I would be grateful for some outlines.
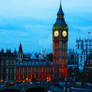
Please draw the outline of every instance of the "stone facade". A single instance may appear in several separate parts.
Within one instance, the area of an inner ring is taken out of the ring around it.
[[[21,43],[19,49],[18,54],[15,50],[13,54],[10,50],[7,50],[6,54],[3,49],[0,53],[0,81],[23,81],[21,82],[26,81],[30,81],[34,79],[35,80],[47,80],[48,76],[51,80],[53,73],[52,75],[53,71],[53,63],[52,61],[48,61],[43,59],[32,59],[28,56],[24,54],[22,48],[22,47]]]
[[[5,54],[3,49],[0,53],[0,80],[3,81],[11,81],[9,80],[15,81],[16,79],[16,75],[15,77],[16,73],[16,57],[15,53],[11,53],[10,49],[9,51],[8,49],[6,53]]]

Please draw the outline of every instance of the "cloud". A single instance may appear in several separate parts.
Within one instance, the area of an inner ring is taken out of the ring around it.
[[[60,0],[38,0],[40,1],[34,0],[0,0],[0,45],[1,43],[0,48],[18,48],[20,42],[22,42],[24,50],[24,51],[28,52],[40,50],[43,48],[50,48],[51,51],[52,49],[52,32],[53,24],[55,23],[57,15],[56,17],[56,15],[59,8],[59,4]],[[75,47],[75,44],[76,38],[83,36],[88,36],[87,33],[92,30],[92,9],[92,4],[91,6],[92,0],[63,0],[62,3],[63,11],[64,9],[66,23],[68,24],[69,28],[69,47]],[[7,39],[4,39],[5,38]]]
[[[51,48],[49,47],[50,45],[46,43],[45,44],[44,41],[45,39],[45,42],[48,42],[46,41],[49,35],[52,35],[52,28],[51,30],[52,26],[52,25],[46,21],[40,20],[40,21],[35,19],[25,18],[19,18],[15,19],[11,18],[12,19],[6,19],[6,20],[5,24],[3,20],[1,23],[0,24],[1,24],[0,27],[1,25],[0,30],[0,42],[2,45],[0,47],[3,48],[18,48],[19,43],[22,42],[25,51],[28,52],[30,51],[28,50],[33,51],[33,50],[35,51],[40,49],[40,50],[45,47]],[[42,43],[42,44],[38,42],[41,41]],[[49,40],[50,44],[51,42],[51,40]],[[5,38],[7,39],[2,39]],[[37,47],[38,44],[38,49]],[[16,46],[18,47],[15,47]]]

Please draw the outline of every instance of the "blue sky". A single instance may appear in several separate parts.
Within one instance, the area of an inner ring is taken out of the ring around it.
[[[12,51],[15,49],[19,50],[18,49],[20,42],[22,43],[24,52],[38,52],[45,48],[46,48],[47,51],[52,51],[52,32],[53,24],[55,23],[56,19],[56,15],[58,11],[60,3],[60,1],[58,0],[0,0],[0,49],[4,48],[5,49],[11,49]],[[90,37],[92,36],[92,32],[90,35],[87,33],[92,31],[92,0],[62,0],[62,5],[65,16],[65,19],[68,25],[69,29],[69,35],[68,48],[75,48],[75,42],[76,38]]]

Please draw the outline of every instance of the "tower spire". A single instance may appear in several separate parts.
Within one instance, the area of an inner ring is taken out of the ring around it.
[[[62,8],[62,1],[60,0],[60,6],[59,10],[57,14],[60,15],[64,15]]]
[[[61,0],[60,1],[60,5],[59,10],[57,14],[57,19],[55,23],[55,25],[66,25],[66,23],[64,19],[64,14],[61,3]]]
[[[19,52],[23,53],[22,46],[21,42],[20,44],[19,48]]]
[[[61,0],[60,1],[60,7],[62,2],[61,1]]]

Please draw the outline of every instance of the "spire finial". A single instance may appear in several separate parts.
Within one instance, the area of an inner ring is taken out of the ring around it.
[[[58,16],[59,14],[64,15],[62,8],[61,2],[63,1],[61,0],[60,1],[60,7],[58,12]]]
[[[62,4],[62,0],[60,0],[60,8]]]

